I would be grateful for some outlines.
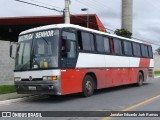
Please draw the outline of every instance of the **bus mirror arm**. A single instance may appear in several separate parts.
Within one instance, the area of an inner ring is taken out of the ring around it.
[[[13,47],[13,45],[10,45],[10,58],[14,59],[14,57],[12,57]]]
[[[10,47],[10,58],[15,59],[15,51],[18,45],[17,43],[13,43],[15,44],[11,44]]]

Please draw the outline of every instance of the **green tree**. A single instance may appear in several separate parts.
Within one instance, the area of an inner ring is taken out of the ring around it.
[[[159,55],[160,55],[160,47],[156,50]]]
[[[131,38],[132,34],[130,31],[123,29],[117,29],[114,33],[119,36],[126,37],[127,38]]]

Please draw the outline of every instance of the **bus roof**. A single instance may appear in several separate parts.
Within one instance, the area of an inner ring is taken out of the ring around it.
[[[56,28],[73,28],[82,30],[95,33],[105,35],[112,37],[113,37],[126,40],[140,43],[144,43],[143,42],[138,40],[126,38],[124,37],[118,36],[114,34],[107,33],[100,31],[88,28],[83,27],[78,25],[68,24],[52,24],[54,25],[50,25],[42,26],[34,28],[21,32],[20,35],[21,35],[33,32],[45,30]]]

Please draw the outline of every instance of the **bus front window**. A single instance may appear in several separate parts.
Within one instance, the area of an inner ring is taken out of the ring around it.
[[[17,50],[16,62],[15,69],[16,70],[39,69],[56,68],[58,67],[58,58],[59,34],[59,30],[48,30],[44,31],[32,33],[34,37],[32,39],[28,40],[23,40],[19,42],[19,46]],[[26,37],[23,36],[21,37],[26,39]]]
[[[30,58],[31,44],[31,40],[27,40],[27,41],[20,42],[18,46],[17,53],[16,61],[15,68],[17,70],[25,69],[29,69],[30,67]]]
[[[32,67],[33,69],[38,68],[49,68],[58,67],[58,41],[59,37],[57,36],[52,36],[54,37],[41,38],[35,39],[34,43],[33,46],[34,44],[33,57],[33,63]]]

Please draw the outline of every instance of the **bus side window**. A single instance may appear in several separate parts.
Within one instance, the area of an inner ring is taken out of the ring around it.
[[[104,37],[101,35],[96,35],[96,39],[97,51],[100,53],[104,53],[105,52],[104,43]]]
[[[143,58],[144,57],[149,57],[148,49],[146,45],[141,44],[141,49]]]
[[[78,34],[78,48],[79,50],[83,50],[89,52],[94,52],[95,50],[94,41],[94,37],[92,33],[90,33],[82,31],[83,32],[79,31]]]
[[[77,32],[78,40],[78,49],[81,50],[82,50],[82,40],[81,31],[79,31]]]
[[[152,58],[153,58],[153,56],[152,47],[150,46],[148,46],[149,57]]]
[[[106,53],[110,53],[110,44],[109,43],[110,39],[108,37],[104,37],[104,48]]]
[[[76,56],[76,34],[72,32],[64,31],[63,30],[62,43],[61,49],[62,55],[62,57],[65,58],[75,58]]]
[[[135,57],[141,57],[141,51],[140,44],[136,43],[132,43],[133,49],[133,53]]]
[[[110,44],[111,48],[110,46],[112,54],[115,54],[115,50],[113,42],[113,38],[110,39]]]
[[[124,54],[122,52],[122,44],[121,40],[117,38],[113,38],[113,41],[115,54],[120,55]]]
[[[132,47],[132,43],[129,41],[123,41],[124,54],[128,56],[132,56],[133,54]]]

